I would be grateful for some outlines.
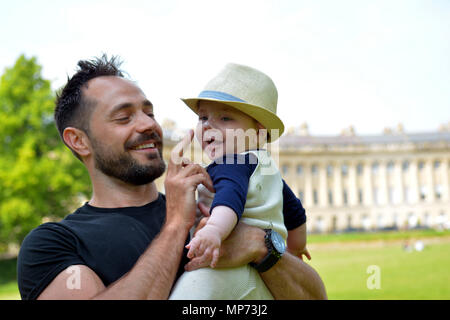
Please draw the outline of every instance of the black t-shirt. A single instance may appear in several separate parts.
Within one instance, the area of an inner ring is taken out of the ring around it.
[[[130,270],[162,228],[166,213],[165,195],[159,194],[158,199],[141,207],[113,208],[115,209],[93,207],[87,203],[59,222],[42,224],[31,232],[23,241],[17,262],[18,284],[22,299],[36,299],[58,274],[71,265],[85,265],[92,269],[100,278],[106,287],[117,280]],[[184,264],[188,262],[184,253],[177,276],[181,275]]]

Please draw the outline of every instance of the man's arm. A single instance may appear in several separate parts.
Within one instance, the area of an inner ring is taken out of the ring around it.
[[[297,257],[287,252],[286,252],[278,262],[272,268],[265,272],[260,274],[267,287],[268,287],[275,299],[282,300],[293,299],[297,300],[314,299],[327,299],[325,287],[318,273],[310,266]]]
[[[140,299],[167,299],[176,274],[180,261],[184,244],[187,236],[188,228],[185,232],[183,229],[172,224],[166,224],[163,228],[158,237],[154,239],[149,247],[139,259],[131,270],[118,280],[106,288],[102,281],[94,271],[85,265],[81,265],[71,266],[59,274],[38,297],[39,300],[56,299],[60,300],[65,299],[101,299],[114,300],[131,299],[135,300]],[[79,277],[79,287],[74,289],[72,283],[74,277]]]
[[[152,242],[149,247],[139,259],[131,270],[121,278],[106,288],[94,271],[86,266],[78,266],[80,281],[79,289],[70,289],[67,284],[72,275],[63,270],[40,295],[38,299],[167,299],[178,269],[187,235],[195,220],[195,189],[200,182],[212,190],[212,183],[206,171],[199,165],[189,164],[181,161],[184,149],[190,144],[194,132],[190,132],[173,150],[169,164],[165,183],[166,195],[166,221],[160,233]]]
[[[314,269],[300,259],[286,252],[283,256],[272,268],[265,272],[260,274],[263,280],[271,292],[275,299],[327,299],[325,287],[320,277]],[[240,221],[236,227],[230,235],[223,243],[220,250],[221,255],[216,268],[225,267],[233,267],[243,265],[252,262],[259,263],[267,253],[267,249],[264,242],[265,232],[261,229],[247,225]],[[202,262],[193,258],[186,266],[187,271],[194,269]],[[202,212],[206,214],[206,208],[203,206],[199,206]]]

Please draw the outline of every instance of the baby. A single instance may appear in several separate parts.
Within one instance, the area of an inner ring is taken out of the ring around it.
[[[283,247],[287,238],[287,250],[297,256],[310,258],[306,245],[306,219],[305,212],[300,202],[282,179],[274,161],[267,150],[262,149],[266,142],[273,142],[283,133],[284,126],[281,120],[276,116],[277,90],[271,79],[260,71],[243,65],[228,64],[222,72],[209,82],[198,98],[183,100],[200,118],[195,132],[203,150],[213,162],[207,167],[216,191],[210,204],[210,217],[205,226],[198,231],[187,246],[189,259],[200,258],[204,263],[198,267],[210,267],[184,273],[174,287],[171,299],[271,299],[272,297],[257,273],[264,272],[274,265],[283,253]],[[227,238],[239,220],[266,230],[266,236],[274,242],[274,247],[259,265],[215,269],[220,255],[219,249],[223,240]],[[207,191],[199,188],[199,194]]]

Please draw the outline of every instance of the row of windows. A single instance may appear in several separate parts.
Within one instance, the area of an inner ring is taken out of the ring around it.
[[[354,215],[350,214],[346,216],[346,229],[362,228],[367,230],[374,228],[383,228],[390,227],[399,228],[406,227],[410,228],[423,227],[440,227],[446,225],[448,222],[448,218],[446,213],[442,212],[437,216],[431,216],[427,211],[420,217],[411,211],[403,220],[397,213],[394,213],[390,216],[379,214],[376,218],[376,220],[372,219],[369,215],[363,214],[360,218],[360,222],[357,226],[354,222]],[[330,222],[330,225],[326,225],[325,220],[321,216],[317,216],[313,221],[312,230],[314,231],[323,232],[329,230],[337,230],[337,216],[333,216]]]
[[[341,174],[347,177],[349,168],[347,163],[346,165],[345,163],[340,166]],[[371,166],[372,174],[378,174],[380,166],[378,162],[374,162]],[[393,161],[389,161],[386,166],[387,172],[392,174],[395,165]],[[406,160],[402,162],[402,171],[408,171],[410,167],[410,161]],[[360,163],[356,165],[356,172],[359,176],[363,174],[363,164]],[[300,164],[296,166],[296,171],[297,175],[302,175],[304,172],[304,166]],[[318,174],[318,165],[314,164],[311,167],[311,172],[314,176]],[[289,165],[284,164],[286,165],[282,165],[282,171],[283,175],[289,174]],[[332,176],[333,172],[333,165],[327,165],[326,170],[328,176]],[[437,160],[433,162],[433,166],[435,170],[439,169],[441,166],[441,161]],[[419,171],[423,170],[425,166],[425,161],[418,161],[418,167]]]
[[[398,188],[390,187],[392,188],[388,188],[387,200],[389,204],[400,204],[402,201],[400,191]],[[406,187],[403,190],[404,202],[411,203],[414,199],[414,193],[412,188]],[[422,186],[419,191],[419,200],[425,200],[431,197],[431,194],[426,186]],[[373,204],[380,204],[380,192],[378,188],[373,188]],[[442,199],[442,193],[443,189],[441,185],[435,186],[434,195],[437,200]],[[348,205],[349,201],[348,191],[344,188],[342,195],[342,201],[344,205]],[[327,202],[330,206],[334,204],[333,197],[333,190],[329,189],[327,193]],[[358,204],[363,204],[364,199],[363,196],[363,190],[359,188],[357,192],[358,200]],[[319,203],[318,192],[315,188],[313,191],[313,204],[316,205]],[[304,191],[299,189],[298,193],[299,199],[304,203]]]

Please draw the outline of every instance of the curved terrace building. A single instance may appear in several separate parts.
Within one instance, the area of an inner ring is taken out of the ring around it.
[[[278,154],[271,153],[278,162],[283,178],[302,201],[307,213],[307,224],[309,232],[329,232],[359,230],[395,229],[426,227],[433,228],[447,228],[450,211],[450,124],[435,132],[421,133],[405,133],[400,125],[397,130],[387,130],[381,135],[356,135],[351,127],[338,136],[314,136],[309,134],[305,124],[297,130],[291,129],[279,139]],[[165,132],[164,156],[167,160],[176,139],[169,139],[176,131],[176,127],[163,125]],[[163,190],[163,177],[157,181],[159,190]]]

